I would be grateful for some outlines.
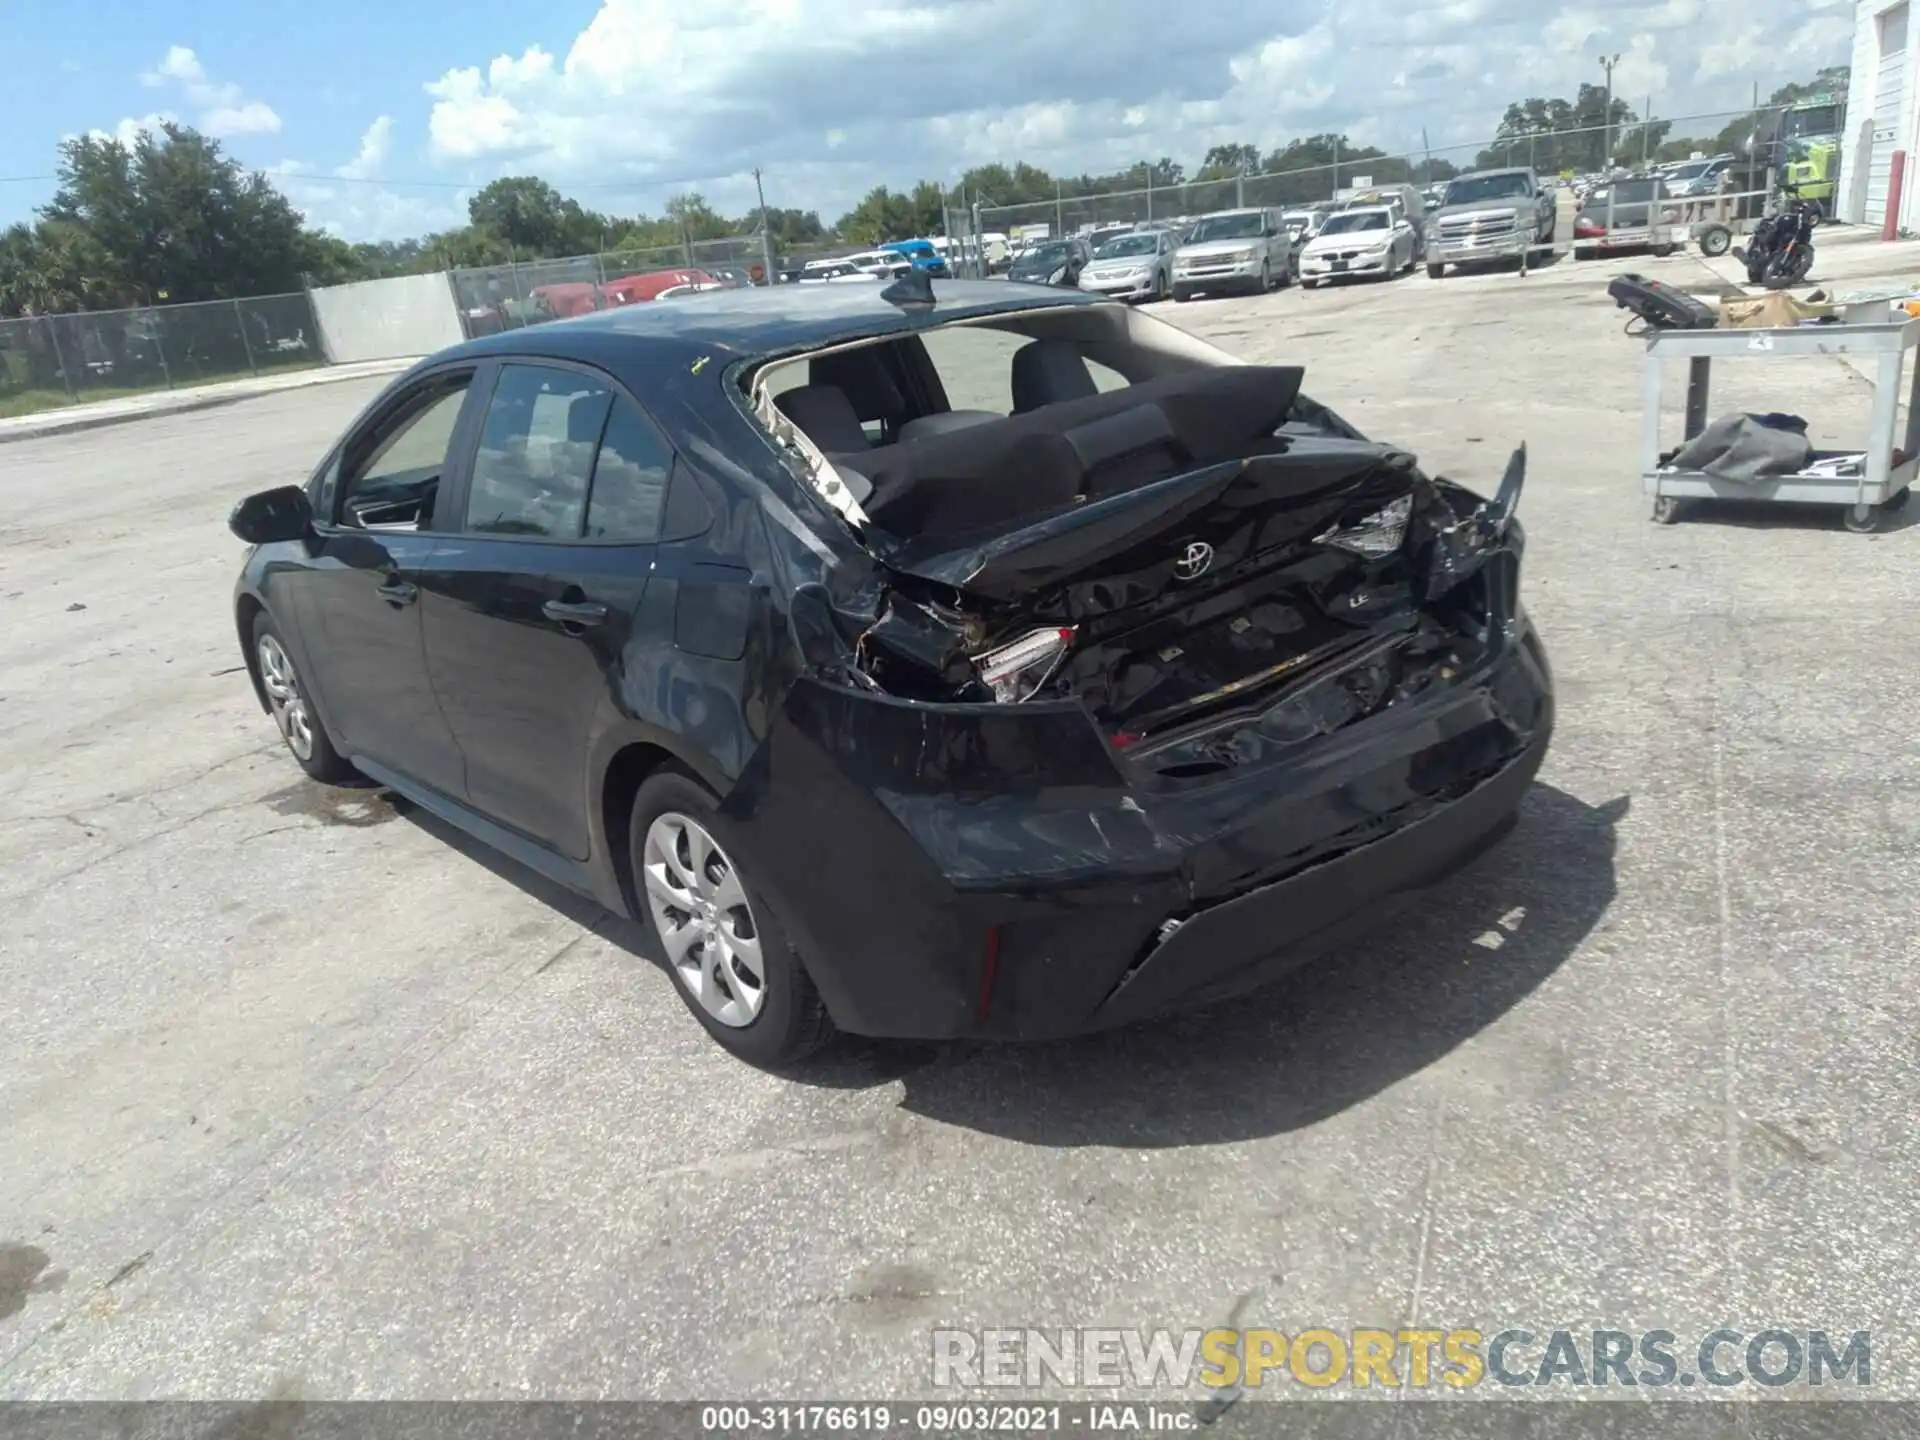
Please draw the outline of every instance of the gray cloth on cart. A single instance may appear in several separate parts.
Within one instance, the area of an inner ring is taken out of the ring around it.
[[[1728,482],[1747,483],[1804,469],[1814,452],[1806,434],[1807,421],[1797,416],[1775,413],[1766,415],[1736,414],[1719,417],[1674,453],[1669,464],[1675,469],[1699,471]]]

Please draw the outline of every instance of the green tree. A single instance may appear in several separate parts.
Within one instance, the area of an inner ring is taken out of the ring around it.
[[[543,180],[530,176],[511,176],[491,182],[469,200],[468,211],[471,228],[501,240],[513,253],[531,258],[562,256],[600,249],[612,223],[605,216],[587,210]]]
[[[1208,150],[1195,177],[1196,181],[1210,181],[1257,173],[1261,167],[1261,155],[1257,146],[1245,143],[1216,144]]]

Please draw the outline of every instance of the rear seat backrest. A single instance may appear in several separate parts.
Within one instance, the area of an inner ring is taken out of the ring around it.
[[[824,452],[866,451],[871,445],[853,405],[843,390],[831,385],[805,385],[788,390],[775,397],[775,406]]]

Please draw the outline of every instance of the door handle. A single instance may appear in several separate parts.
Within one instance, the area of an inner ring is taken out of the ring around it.
[[[543,605],[542,610],[546,617],[568,627],[580,627],[598,625],[606,620],[609,612],[607,606],[598,602],[565,602],[551,599]]]
[[[395,578],[390,578],[376,588],[376,592],[382,599],[395,606],[411,605],[417,598],[418,590],[414,584]]]

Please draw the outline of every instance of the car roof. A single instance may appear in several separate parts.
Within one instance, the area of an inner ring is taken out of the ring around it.
[[[1094,295],[1063,288],[1036,296],[1014,293],[1018,288],[994,280],[934,281],[935,305],[927,312],[906,311],[882,298],[888,287],[877,282],[860,286],[770,286],[707,291],[687,305],[622,307],[483,337],[440,352],[434,362],[515,354],[605,363],[610,368],[646,358],[635,351],[651,351],[662,364],[724,351],[745,359],[822,346],[846,340],[906,333],[947,322],[1070,305],[1115,303]]]

